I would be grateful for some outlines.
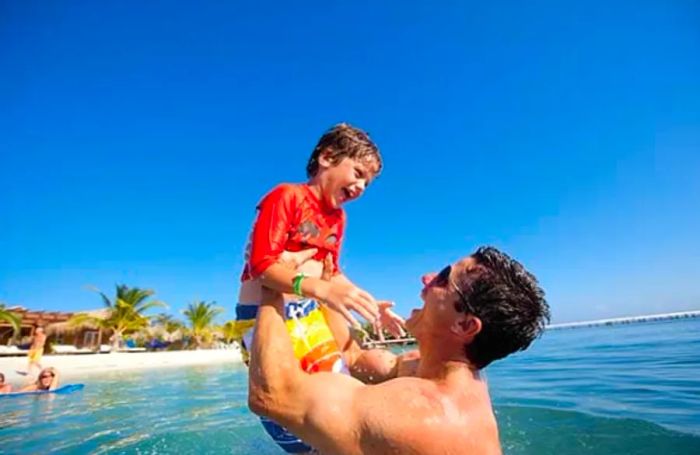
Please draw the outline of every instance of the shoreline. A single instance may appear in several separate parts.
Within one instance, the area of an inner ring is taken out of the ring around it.
[[[58,371],[64,384],[66,378],[78,378],[100,373],[120,371],[156,369],[170,367],[193,366],[228,363],[235,364],[242,363],[240,351],[233,349],[211,349],[207,350],[147,352],[125,352],[102,354],[89,354],[77,355],[73,354],[59,355],[53,354],[43,356],[40,363],[44,367],[55,367]],[[26,371],[27,365],[27,356],[18,356],[16,357],[0,357],[0,372],[4,374],[7,382],[14,384],[27,383],[27,376],[18,374],[17,371]]]

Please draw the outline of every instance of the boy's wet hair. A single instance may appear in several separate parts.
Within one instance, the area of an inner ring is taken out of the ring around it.
[[[495,360],[501,359],[512,353],[526,349],[543,331],[550,318],[550,310],[543,291],[534,275],[527,271],[521,264],[504,253],[493,247],[481,247],[472,256],[478,265],[468,271],[457,281],[472,310],[468,310],[460,304],[456,304],[458,311],[466,311],[472,313],[482,321],[482,329],[465,348],[466,357],[478,368],[483,368]]]
[[[352,126],[346,123],[340,123],[327,130],[320,139],[312,153],[307,164],[306,171],[309,178],[313,177],[318,173],[319,167],[319,157],[325,151],[327,151],[329,160],[335,165],[339,163],[343,158],[350,158],[358,160],[368,160],[372,161],[375,167],[374,174],[378,176],[382,167],[382,160],[377,146],[370,138],[368,134],[360,129]]]

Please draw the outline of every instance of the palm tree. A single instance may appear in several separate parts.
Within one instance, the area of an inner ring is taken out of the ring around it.
[[[4,321],[8,322],[13,329],[13,334],[17,334],[20,330],[21,324],[21,318],[15,314],[5,309],[6,307],[5,303],[0,303],[0,320],[4,320]]]
[[[220,329],[221,334],[226,343],[231,343],[232,341],[240,339],[241,335],[239,328],[237,325],[235,320],[231,320],[226,322]]]
[[[185,327],[184,323],[176,319],[170,314],[165,313],[161,313],[156,315],[153,321],[156,325],[161,327],[163,331],[165,331],[169,339],[173,333],[177,332],[178,330],[182,331]],[[173,341],[170,338],[169,341]]]
[[[187,309],[182,311],[190,325],[190,331],[195,341],[197,348],[201,347],[203,343],[203,337],[209,335],[209,329],[215,317],[223,311],[223,308],[216,306],[216,302],[197,301],[189,304]]]
[[[102,298],[106,311],[104,316],[97,316],[93,314],[81,313],[74,315],[69,321],[69,325],[79,325],[87,323],[93,324],[99,328],[113,331],[112,344],[112,352],[116,351],[124,334],[140,330],[148,326],[150,317],[143,314],[147,310],[158,307],[168,307],[164,303],[156,300],[149,300],[154,294],[154,290],[142,289],[135,287],[131,288],[126,285],[117,285],[116,286],[116,294],[113,302],[104,293],[97,291]]]

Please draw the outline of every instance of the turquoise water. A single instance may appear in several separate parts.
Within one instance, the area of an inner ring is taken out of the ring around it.
[[[689,320],[549,332],[528,351],[491,366],[487,373],[500,427],[505,454],[700,454],[700,320]],[[246,408],[247,377],[245,367],[213,366],[122,373],[86,378],[84,391],[62,396],[34,396],[0,399],[0,453],[190,453],[281,454]]]

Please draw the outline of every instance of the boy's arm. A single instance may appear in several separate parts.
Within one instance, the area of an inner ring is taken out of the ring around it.
[[[377,301],[378,312],[378,316],[373,323],[374,329],[382,342],[384,339],[382,329],[388,330],[390,334],[397,338],[401,338],[405,336],[405,320],[392,311],[394,303],[389,301]],[[339,273],[329,278],[331,282],[348,286],[355,286],[346,275]],[[327,268],[330,265],[327,260],[324,264],[324,275]]]
[[[258,206],[258,215],[253,228],[248,264],[252,275],[260,279],[262,285],[276,291],[289,294],[294,293],[294,280],[296,272],[278,262],[286,244],[289,231],[294,221],[298,207],[298,193],[293,185],[280,185],[267,195]],[[332,284],[310,276],[301,281],[301,295],[325,301],[338,310],[349,322],[356,323],[349,310],[354,310],[368,320],[374,320],[378,315],[376,304],[370,294],[350,284]]]
[[[334,283],[313,277],[305,277],[301,282],[301,294],[306,297],[310,297],[319,301],[325,302],[332,306],[338,315],[351,324],[359,327],[359,324],[348,310],[354,310],[371,322],[378,317],[378,309],[371,295],[351,284]],[[297,274],[294,268],[288,266],[282,260],[269,266],[260,277],[262,285],[278,292],[294,294],[293,282]],[[313,255],[314,249],[296,253],[298,258],[304,256],[308,261]]]

